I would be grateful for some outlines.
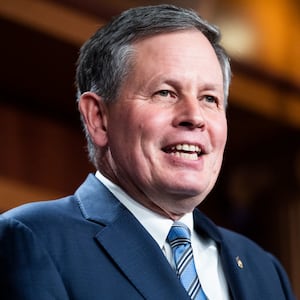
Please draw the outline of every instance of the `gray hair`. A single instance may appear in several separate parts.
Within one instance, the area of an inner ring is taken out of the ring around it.
[[[108,103],[113,101],[117,98],[119,90],[131,69],[134,55],[134,51],[133,46],[134,42],[159,34],[183,30],[196,29],[203,33],[212,45],[220,64],[223,75],[224,97],[226,104],[228,96],[231,77],[231,70],[229,60],[225,50],[220,44],[221,37],[218,28],[210,24],[199,16],[195,11],[178,7],[171,5],[157,5],[155,6],[149,6],[133,8],[125,11],[101,28],[81,47],[77,67],[76,77],[77,93],[78,100],[83,92],[91,91],[102,97],[103,101]],[[84,126],[88,144],[89,157],[96,166],[97,163],[96,150],[92,140],[86,128]]]

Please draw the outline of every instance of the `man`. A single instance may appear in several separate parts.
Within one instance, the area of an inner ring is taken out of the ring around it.
[[[90,175],[74,195],[58,200],[25,205],[7,212],[2,216],[0,234],[1,283],[6,299],[171,299],[294,299],[286,274],[276,259],[246,238],[216,226],[196,208],[213,188],[220,170],[227,133],[226,116],[225,112],[230,79],[230,66],[225,52],[219,44],[219,31],[191,11],[168,5],[133,8],[125,12],[101,29],[82,47],[77,68],[78,104],[87,137],[90,157],[97,170],[96,175]],[[185,237],[177,236],[178,230],[186,233]]]

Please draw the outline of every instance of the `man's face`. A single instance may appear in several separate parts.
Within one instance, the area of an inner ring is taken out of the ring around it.
[[[206,196],[215,184],[221,165],[227,134],[227,127],[224,104],[223,78],[220,65],[213,49],[207,39],[198,31],[190,30],[158,35],[138,42],[134,46],[136,52],[134,59],[133,70],[122,86],[120,96],[114,104],[110,104],[108,108],[107,128],[108,146],[108,160],[113,173],[110,177],[135,199],[152,210],[175,219],[188,212],[192,211]]]

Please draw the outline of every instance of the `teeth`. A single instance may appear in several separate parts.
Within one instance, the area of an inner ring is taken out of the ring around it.
[[[177,152],[172,152],[171,155],[175,155],[174,156],[186,159],[193,160],[198,160],[198,156],[197,153],[193,153]]]
[[[196,145],[188,144],[178,144],[176,145],[171,147],[169,154],[170,152],[170,154],[175,156],[178,157],[191,160],[198,160],[199,156],[201,153],[202,152],[200,147]]]
[[[200,153],[201,151],[201,149],[196,145],[180,144],[177,145],[171,148],[174,150],[175,150],[182,151],[180,150],[191,152],[196,152]]]

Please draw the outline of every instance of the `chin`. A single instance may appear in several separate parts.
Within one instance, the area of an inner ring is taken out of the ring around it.
[[[201,197],[204,193],[206,197],[208,188],[208,184],[199,184],[199,182],[197,183],[192,183],[194,184],[188,183],[182,183],[175,188],[176,191],[177,189],[178,194],[185,195],[186,195],[187,198],[192,197]]]
[[[167,209],[164,211],[169,211],[168,216],[174,220],[178,220],[179,219],[186,214],[193,212],[193,211],[203,200],[203,198],[201,202],[201,199],[190,198],[186,198],[177,201],[170,204],[170,208],[169,210]]]
[[[177,201],[182,203],[185,207],[194,206],[194,207],[198,205],[204,200],[208,193],[209,192],[205,189],[202,190],[202,189],[190,187],[185,186],[180,188],[178,187],[169,192],[169,197],[171,202]]]

